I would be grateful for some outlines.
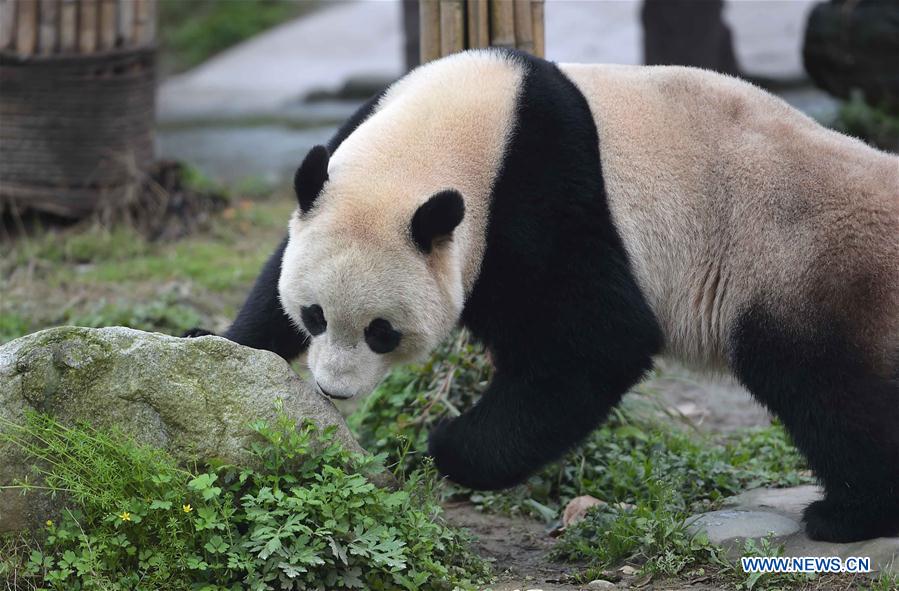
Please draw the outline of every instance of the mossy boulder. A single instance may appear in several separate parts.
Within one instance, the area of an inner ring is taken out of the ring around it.
[[[309,418],[321,427],[335,426],[337,439],[349,450],[362,452],[334,405],[301,379],[282,358],[270,352],[251,349],[215,336],[183,339],[119,327],[97,329],[61,327],[30,334],[0,347],[0,431],[20,422],[29,408],[48,414],[63,422],[86,422],[99,428],[118,428],[143,443],[161,447],[180,460],[242,464],[253,462],[246,450],[254,435],[247,425],[255,419],[272,419],[280,400],[284,413],[299,422]],[[22,496],[18,490],[0,490],[0,532],[19,529],[42,522],[47,512],[47,499],[33,494]],[[0,444],[0,487],[29,475],[30,468],[14,448]]]

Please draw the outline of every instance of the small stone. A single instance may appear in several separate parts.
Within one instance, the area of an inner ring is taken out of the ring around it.
[[[571,500],[565,508],[563,513],[562,524],[564,529],[584,519],[589,509],[594,506],[607,504],[605,502],[589,495],[582,495]]]
[[[795,520],[779,514],[761,511],[735,510],[721,510],[702,514],[689,525],[690,532],[705,531],[710,542],[720,544],[736,539],[755,538],[762,538],[770,535],[776,538],[782,538],[800,530],[800,524]]]
[[[818,486],[810,485],[805,485],[785,489],[769,488],[759,488],[750,490],[725,500],[724,508],[729,508],[753,510],[769,510],[779,513],[797,520],[801,520],[802,511],[807,505],[823,496],[822,490]]]
[[[784,556],[837,556],[843,558],[858,556],[870,558],[872,570],[899,574],[899,537],[887,537],[848,543],[836,543],[810,540],[801,527],[802,510],[811,502],[822,498],[823,492],[818,486],[807,485],[783,489],[771,488],[753,489],[725,500],[723,505],[727,510],[695,515],[691,527],[692,531],[706,530],[710,541],[721,543],[733,559],[742,555],[745,538],[759,539],[765,537],[768,529],[774,531],[777,545],[783,545]]]
[[[588,587],[595,589],[615,589],[618,587],[610,581],[599,579],[588,582]]]
[[[623,565],[619,570],[623,575],[628,576],[632,576],[637,573],[637,569],[629,565]]]

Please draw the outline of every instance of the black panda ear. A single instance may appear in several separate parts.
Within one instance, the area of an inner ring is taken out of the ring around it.
[[[297,170],[294,179],[294,187],[301,213],[305,214],[310,210],[328,178],[329,152],[325,146],[317,145],[311,149]]]
[[[419,207],[413,216],[410,227],[412,239],[422,253],[430,253],[436,244],[451,239],[453,231],[463,219],[465,210],[464,201],[461,194],[457,190],[449,189],[437,193]]]

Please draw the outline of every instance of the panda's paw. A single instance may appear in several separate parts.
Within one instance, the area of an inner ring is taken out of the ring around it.
[[[828,499],[812,502],[803,512],[807,536],[813,540],[846,543],[870,539],[883,536],[891,536],[899,533],[899,507],[885,507],[876,501],[870,502],[838,502]]]
[[[218,336],[212,332],[198,327],[194,327],[186,331],[182,336],[182,338],[195,338],[205,336]]]
[[[510,487],[520,483],[526,478],[527,474],[514,465],[505,462],[502,447],[485,441],[484,433],[479,433],[469,427],[464,416],[456,419],[442,421],[430,432],[428,453],[433,459],[438,472],[461,486],[477,490],[498,490]]]

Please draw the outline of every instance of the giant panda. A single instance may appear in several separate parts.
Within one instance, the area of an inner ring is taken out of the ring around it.
[[[293,358],[308,348],[308,365],[321,393],[343,399],[370,392],[392,365],[419,358],[461,323],[490,350],[496,371],[484,396],[472,409],[433,430],[428,448],[442,474],[476,490],[513,486],[587,436],[663,353],[705,370],[730,372],[783,423],[825,488],[826,497],[804,510],[807,533],[814,539],[848,541],[899,533],[899,159],[822,127],[777,98],[745,82],[694,68],[556,64],[513,51],[492,49],[460,53],[417,68],[361,108],[327,145],[312,149],[295,174],[298,208],[289,222],[289,234],[270,258],[226,338]]]

